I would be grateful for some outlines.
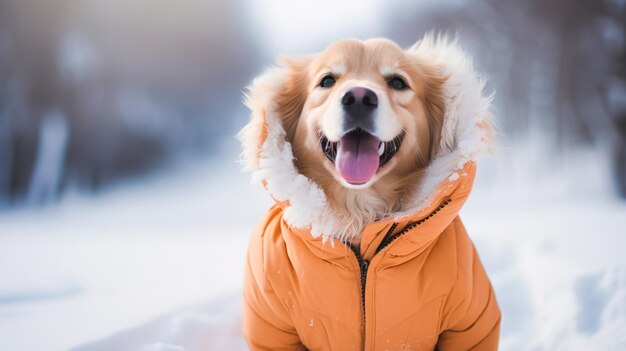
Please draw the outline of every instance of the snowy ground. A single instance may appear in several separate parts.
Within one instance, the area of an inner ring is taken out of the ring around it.
[[[261,189],[248,183],[248,175],[239,173],[237,164],[222,161],[185,167],[138,182],[129,182],[97,195],[71,194],[55,207],[0,212],[0,350],[163,351],[196,350],[245,350],[239,334],[240,291],[247,238],[254,223],[271,202]],[[571,194],[540,183],[529,186],[489,186],[479,181],[472,196],[461,214],[494,284],[503,314],[502,350],[626,350],[626,203],[614,200],[602,193],[570,190]]]
[[[144,323],[165,313],[212,301],[229,300],[232,308],[238,308],[247,240],[252,227],[271,201],[261,189],[249,184],[249,176],[240,172],[233,157],[221,164],[212,163],[189,165],[137,182],[129,181],[97,195],[70,194],[58,206],[0,212],[0,350],[51,351],[68,349]]]

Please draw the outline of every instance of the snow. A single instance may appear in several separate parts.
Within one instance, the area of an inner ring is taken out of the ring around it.
[[[238,308],[247,242],[251,229],[271,201],[260,187],[249,185],[249,175],[240,173],[234,154],[225,159],[194,165],[174,165],[179,170],[119,185],[100,194],[70,194],[57,206],[0,212],[0,350],[65,350],[141,324],[170,311],[177,311],[191,305],[227,298]],[[160,338],[145,343],[165,342]],[[168,348],[153,345],[152,350]],[[255,206],[244,206],[248,201]]]
[[[503,323],[501,348],[505,350],[537,349],[542,350],[623,350],[626,346],[626,261],[622,252],[626,244],[626,204],[616,202],[558,202],[538,204],[531,206],[511,206],[495,200],[489,212],[470,206],[463,214],[465,224],[476,245],[494,286],[503,314]]]
[[[249,175],[240,173],[233,154],[211,161],[175,164],[166,172],[118,185],[101,193],[87,194],[72,192],[57,206],[11,210],[0,213],[0,350],[114,350],[119,351],[246,350],[240,334],[241,289],[246,247],[250,231],[271,200],[260,187],[249,183]],[[565,179],[576,176],[571,168],[564,173],[553,172],[542,181],[534,179],[523,184],[504,179],[493,183],[494,173],[489,162],[479,163],[477,184],[461,215],[493,283],[503,314],[501,344],[502,350],[625,350],[626,345],[626,204],[600,191],[607,183],[601,172],[591,173],[575,186]],[[590,169],[598,164],[588,160],[585,169]],[[562,179],[561,185],[545,179]]]

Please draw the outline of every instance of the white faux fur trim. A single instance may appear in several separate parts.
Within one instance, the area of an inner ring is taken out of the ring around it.
[[[284,141],[285,135],[281,122],[278,116],[269,113],[266,117],[268,126],[268,133],[260,155],[259,169],[254,172],[254,181],[264,181],[267,189],[273,197],[280,201],[289,201],[289,206],[284,209],[283,218],[292,226],[298,228],[308,227],[315,238],[323,234],[325,239],[335,231],[338,220],[327,204],[327,200],[324,192],[315,182],[299,173],[294,164],[291,144]]]
[[[465,175],[460,171],[464,165],[489,149],[491,136],[484,126],[491,126],[491,96],[483,96],[484,80],[474,71],[471,59],[459,48],[456,40],[451,41],[446,38],[428,35],[412,47],[408,51],[418,59],[439,65],[443,75],[449,77],[444,84],[445,112],[441,143],[435,158],[427,168],[424,180],[416,190],[409,208],[392,216],[397,219],[415,213],[432,204],[438,186],[447,179],[454,180]],[[275,68],[254,81],[250,90],[255,96],[248,97],[247,102],[253,113],[264,113],[264,116],[253,116],[252,121],[241,133],[246,168],[254,171],[253,180],[264,181],[268,191],[277,201],[289,201],[289,206],[284,209],[283,217],[288,224],[296,228],[308,228],[314,237],[333,238],[338,229],[339,220],[329,207],[323,190],[312,180],[299,173],[294,164],[291,144],[285,140],[285,132],[272,104],[272,96],[258,96],[259,92],[277,91],[272,88],[283,81],[286,71]],[[267,134],[260,151],[258,147],[265,126]]]

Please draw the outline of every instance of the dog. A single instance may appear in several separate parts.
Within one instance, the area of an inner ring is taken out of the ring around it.
[[[473,185],[476,157],[492,148],[494,130],[489,97],[483,94],[484,81],[474,70],[470,59],[455,40],[428,35],[406,50],[387,39],[339,40],[319,54],[281,59],[278,65],[254,80],[245,98],[253,116],[240,133],[244,164],[277,202],[255,227],[248,252],[244,292],[243,331],[251,350],[497,350],[501,314],[492,287],[458,214]]]

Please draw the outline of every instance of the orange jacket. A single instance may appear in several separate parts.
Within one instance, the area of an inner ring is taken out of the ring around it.
[[[427,167],[423,181],[406,210],[368,225],[362,233],[360,247],[354,248],[332,238],[335,222],[323,192],[313,181],[300,174],[294,164],[290,143],[285,140],[285,132],[273,108],[272,98],[287,73],[282,67],[269,71],[253,83],[247,100],[253,117],[241,134],[246,165],[277,201],[258,224],[252,236],[248,253],[244,289],[243,329],[250,348],[256,350],[496,350],[498,345],[500,313],[490,282],[458,215],[471,190],[475,174],[475,157],[488,148],[492,133],[491,127],[490,98],[481,94],[484,83],[474,71],[470,59],[454,43],[428,37],[410,49],[410,54],[437,63],[447,78],[444,85],[446,108],[443,134],[452,139],[442,143],[436,157]]]
[[[457,214],[469,194],[474,174],[473,162],[464,167],[468,175],[447,183],[431,206],[398,222],[386,220],[370,224],[365,229],[359,250],[360,257],[349,247],[337,241],[323,243],[321,238],[313,238],[307,231],[291,228],[282,220],[283,210],[277,205],[271,208],[255,228],[249,248],[244,291],[244,334],[252,350],[431,350],[497,350],[500,321],[500,313],[492,288],[477,254]],[[385,235],[400,235],[390,242],[383,243]]]

